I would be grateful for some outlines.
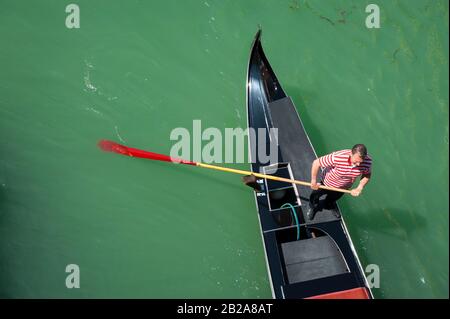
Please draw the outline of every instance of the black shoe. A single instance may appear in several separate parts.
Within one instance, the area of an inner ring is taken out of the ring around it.
[[[307,209],[307,213],[306,214],[308,219],[311,221],[314,219],[316,213],[317,213],[316,209],[315,209],[309,205],[308,205]]]

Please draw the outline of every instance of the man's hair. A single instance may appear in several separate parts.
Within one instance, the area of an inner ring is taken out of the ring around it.
[[[352,147],[352,154],[359,153],[362,158],[365,158],[367,155],[367,149],[365,145],[363,144],[357,144]]]

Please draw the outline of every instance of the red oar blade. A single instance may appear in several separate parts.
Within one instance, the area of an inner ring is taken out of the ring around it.
[[[196,165],[196,163],[194,162],[172,157],[165,155],[146,151],[125,146],[112,141],[106,140],[101,140],[98,144],[99,148],[105,151],[112,152],[127,156],[144,158],[154,160],[170,162],[179,163],[190,165]]]
[[[117,153],[124,155],[133,156],[132,154],[128,152],[127,147],[111,141],[107,140],[100,140],[98,144],[99,148],[100,148],[105,151]]]

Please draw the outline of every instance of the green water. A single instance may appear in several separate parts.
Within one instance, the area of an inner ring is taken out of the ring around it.
[[[372,290],[377,298],[448,298],[449,205],[448,102],[448,1],[378,0],[381,11],[381,29],[367,29],[365,8],[371,1],[350,0],[155,1],[79,0],[81,29],[67,29],[65,7],[71,2],[0,0],[0,296],[6,298],[71,297],[220,298],[271,298],[253,194],[233,175],[100,153],[95,144],[101,137],[166,154],[174,143],[168,136],[175,127],[191,128],[193,119],[202,119],[202,127],[246,127],[245,80],[250,45],[259,24],[263,29],[263,47],[286,92],[292,96],[319,155],[364,142],[374,160],[373,178],[360,198],[343,197],[340,205],[363,266],[377,263],[381,273],[380,288]],[[67,264],[79,264],[81,275],[80,289],[66,289]],[[234,164],[236,168],[247,169],[249,164]]]

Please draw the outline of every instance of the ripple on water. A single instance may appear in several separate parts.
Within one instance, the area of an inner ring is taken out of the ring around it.
[[[93,64],[90,62],[86,60],[85,59],[84,78],[85,91],[96,92],[97,90],[97,88],[92,84],[91,79],[91,70],[95,69],[94,68]]]

